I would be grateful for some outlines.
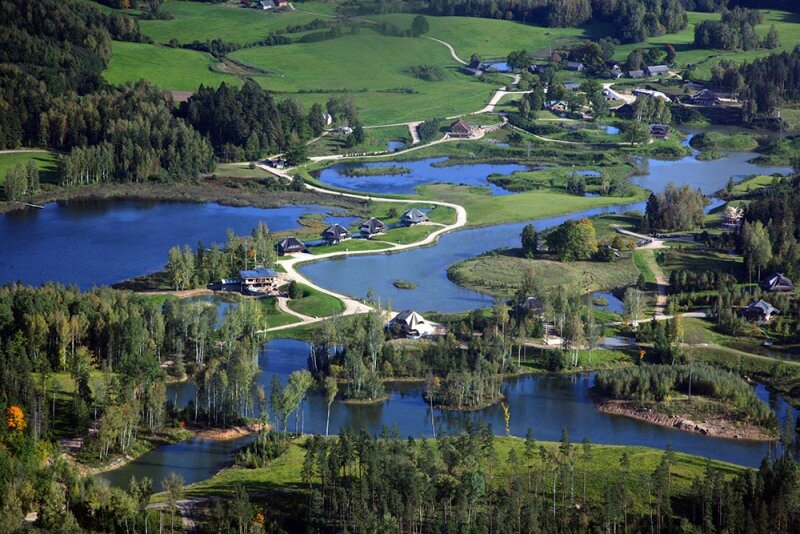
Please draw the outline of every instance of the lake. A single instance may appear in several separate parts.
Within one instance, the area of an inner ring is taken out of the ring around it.
[[[226,242],[226,228],[232,228],[238,235],[247,235],[262,220],[274,231],[283,231],[299,227],[297,220],[305,213],[324,214],[340,212],[340,208],[317,205],[294,205],[277,208],[232,207],[209,203],[166,203],[133,201],[104,200],[84,202],[50,203],[43,208],[14,212],[0,217],[0,283],[18,281],[38,285],[50,280],[66,284],[75,283],[84,290],[96,285],[108,285],[160,270],[165,264],[169,247],[188,244],[194,247],[200,241],[206,244]],[[328,221],[351,225],[356,219],[349,217],[326,217]]]
[[[758,466],[771,447],[765,443],[713,438],[649,424],[626,417],[597,412],[590,390],[594,382],[594,374],[574,375],[533,375],[507,380],[502,387],[510,410],[510,433],[515,436],[524,436],[531,427],[537,440],[558,441],[565,427],[574,443],[587,437],[594,443],[648,446],[663,450],[670,443],[677,451],[754,467]],[[132,475],[149,476],[157,483],[173,470],[181,475],[187,483],[203,480],[232,462],[234,452],[251,438],[243,438],[232,441],[216,442],[195,439],[160,448],[121,468],[101,475],[113,484],[125,486]],[[432,437],[430,408],[422,396],[422,385],[402,383],[391,386],[389,400],[371,405],[348,405],[338,400],[331,407],[330,432],[336,434],[341,428],[366,429],[374,435],[386,427],[396,429],[402,437]],[[309,349],[307,343],[289,339],[274,339],[269,342],[259,356],[259,365],[263,372],[256,379],[268,391],[274,373],[285,383],[291,371],[305,368]],[[481,421],[491,425],[496,435],[504,434],[503,407],[497,405],[471,412],[433,411],[437,434],[459,432],[466,421]],[[324,433],[326,407],[323,392],[314,390],[303,404],[305,433]],[[194,397],[194,387],[189,384],[169,385],[168,398],[183,406]],[[764,386],[757,386],[756,393],[775,410],[781,419],[789,407],[783,399],[770,393]]]

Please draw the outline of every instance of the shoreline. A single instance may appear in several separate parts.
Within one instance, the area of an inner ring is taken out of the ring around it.
[[[724,416],[718,416],[697,422],[681,415],[667,415],[658,413],[648,408],[637,408],[634,401],[603,399],[598,402],[596,406],[597,410],[606,414],[632,418],[650,424],[714,438],[760,442],[773,442],[778,438],[761,427],[754,425],[737,425],[736,421]]]

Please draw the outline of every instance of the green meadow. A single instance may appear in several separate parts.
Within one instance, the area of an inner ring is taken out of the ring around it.
[[[165,2],[162,10],[167,16],[174,17],[169,20],[140,20],[140,26],[142,33],[160,43],[166,43],[174,38],[183,44],[197,40],[202,41],[218,39],[233,43],[244,44],[262,39],[273,33],[281,33],[289,26],[304,24],[323,17],[299,11],[285,10],[261,10],[243,7],[238,3],[211,4],[192,1],[176,1]]]
[[[112,58],[104,74],[105,79],[112,84],[122,84],[128,82],[135,82],[143,78],[164,89],[180,91],[195,91],[200,85],[217,86],[224,82],[238,85],[242,83],[240,79],[233,75],[216,72],[211,68],[219,62],[209,54],[198,51],[154,45],[114,41],[112,47]]]
[[[31,151],[29,152],[22,152],[0,153],[0,186],[4,185],[7,172],[17,165],[22,164],[26,164],[29,160],[33,160],[40,172],[40,182],[54,182],[57,178],[57,153],[48,151]]]

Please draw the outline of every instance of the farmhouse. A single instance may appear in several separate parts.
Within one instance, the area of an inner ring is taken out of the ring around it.
[[[654,66],[650,66],[646,67],[648,75],[652,77],[657,76],[662,76],[668,74],[669,70],[668,66],[664,65],[656,65]]]
[[[643,78],[644,76],[644,71],[642,70],[633,70],[628,72],[628,76],[631,78]]]
[[[410,210],[403,214],[400,220],[401,224],[408,227],[425,222],[429,221],[428,215],[415,208]]]
[[[623,72],[621,68],[618,64],[614,64],[610,70],[612,77],[616,79],[620,78],[623,74]]]
[[[781,312],[764,300],[759,300],[750,303],[750,304],[739,312],[739,315],[749,321],[759,325],[762,325],[770,322],[774,315],[776,315]]]
[[[329,245],[333,245],[351,238],[351,233],[339,224],[335,223],[326,229],[321,235],[322,239],[326,241]]]
[[[375,218],[370,218],[362,223],[360,227],[360,233],[362,237],[368,239],[376,235],[383,234],[385,233],[385,225],[379,220]]]
[[[734,96],[728,93],[715,91],[705,88],[690,98],[689,102],[693,105],[703,107],[711,107],[737,105],[739,102]]]
[[[450,126],[449,133],[450,138],[469,138],[473,137],[474,133],[472,127],[462,119],[458,119],[457,121]]]
[[[529,67],[529,71],[534,74],[543,73],[547,71],[549,67],[549,65],[545,64],[534,64]]]
[[[622,100],[622,96],[611,88],[607,88],[603,90],[603,95],[606,101],[615,101]]]
[[[562,112],[566,111],[568,107],[568,103],[563,100],[552,100],[544,103],[544,108],[550,111],[557,112]]]
[[[418,338],[431,336],[437,333],[437,325],[427,321],[418,312],[411,310],[406,310],[399,313],[389,324],[391,329],[396,329],[402,334],[410,338]]]
[[[279,276],[276,270],[264,268],[249,270],[243,270],[239,272],[239,282],[242,293],[252,292],[259,293],[264,293],[276,290],[279,284]]]
[[[544,309],[541,301],[538,297],[530,296],[521,304],[522,311],[531,314],[535,316],[540,316],[544,313]]]
[[[583,71],[585,67],[583,63],[579,62],[569,61],[566,64],[566,70],[574,71],[579,72]]]
[[[651,137],[657,139],[661,139],[665,140],[669,139],[670,135],[670,129],[668,125],[660,124],[653,124],[649,126],[649,130]]]
[[[781,273],[776,273],[771,277],[761,282],[761,286],[765,291],[772,292],[793,292],[795,288],[793,282],[788,277]]]
[[[279,242],[277,246],[277,250],[278,254],[282,256],[288,254],[307,252],[307,249],[304,243],[297,238],[293,236],[286,238]]]

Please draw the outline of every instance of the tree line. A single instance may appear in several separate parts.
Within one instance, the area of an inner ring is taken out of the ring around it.
[[[764,18],[760,11],[737,7],[730,11],[723,10],[720,21],[705,20],[696,25],[694,35],[695,47],[726,50],[750,50],[758,48],[764,48],[773,49],[779,47],[780,41],[776,27],[773,23],[763,41],[758,37],[755,27],[763,22]]]

